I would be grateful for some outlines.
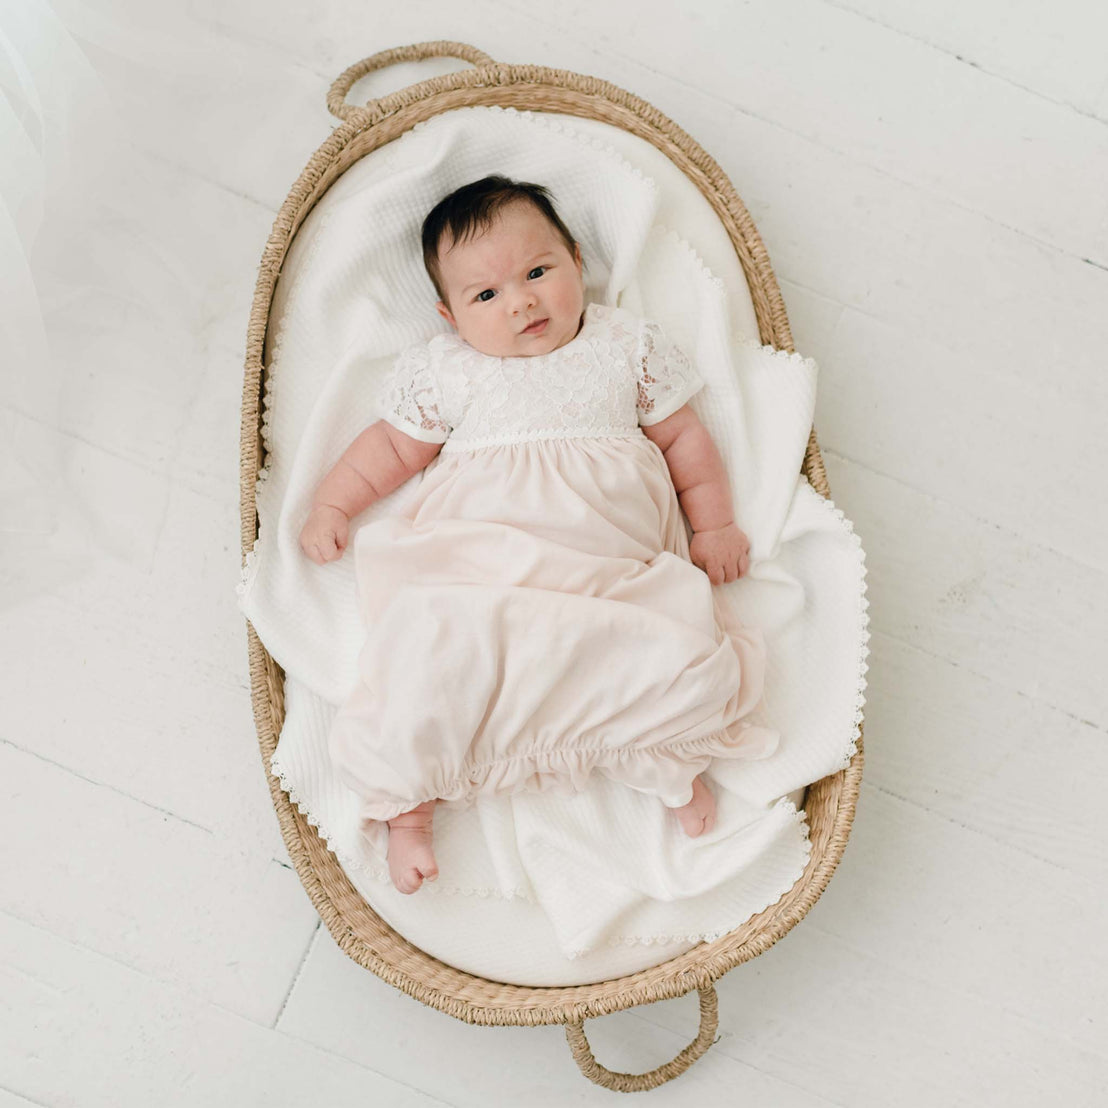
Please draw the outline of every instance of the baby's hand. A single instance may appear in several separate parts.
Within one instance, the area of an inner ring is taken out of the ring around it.
[[[718,585],[732,581],[746,573],[749,567],[749,539],[733,522],[717,530],[695,532],[690,542],[690,560],[709,576],[712,585]]]
[[[322,565],[342,556],[348,541],[348,518],[341,510],[330,505],[317,505],[312,509],[299,537],[300,546],[306,555],[318,564]]]

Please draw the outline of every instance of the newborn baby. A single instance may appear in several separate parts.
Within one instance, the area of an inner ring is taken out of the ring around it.
[[[378,420],[357,437],[318,487],[299,539],[303,552],[320,566],[343,555],[353,517],[419,473],[421,482],[403,512],[369,522],[356,531],[354,552],[359,604],[369,634],[358,661],[359,681],[333,721],[329,751],[345,782],[359,795],[361,820],[387,822],[389,875],[398,891],[410,893],[438,875],[431,839],[437,801],[469,802],[482,795],[549,789],[578,792],[596,771],[661,800],[689,837],[713,830],[716,800],[701,775],[714,757],[762,758],[775,750],[779,735],[746,719],[761,699],[766,651],[760,631],[740,626],[716,601],[712,589],[747,572],[749,541],[735,524],[726,472],[710,436],[686,401],[704,385],[684,354],[653,324],[619,308],[585,303],[582,253],[541,186],[491,176],[462,187],[435,206],[423,224],[423,260],[440,299],[435,307],[453,330],[402,350]]]

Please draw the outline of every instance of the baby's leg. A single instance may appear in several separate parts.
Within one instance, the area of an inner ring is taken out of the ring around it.
[[[679,808],[670,809],[675,813],[687,835],[693,837],[709,832],[714,828],[716,820],[716,802],[714,796],[701,775],[692,782],[693,796],[689,803]]]
[[[436,800],[430,800],[409,811],[389,820],[388,857],[390,876],[394,885],[401,893],[410,894],[418,890],[424,880],[434,880],[439,873],[431,846],[433,813]]]

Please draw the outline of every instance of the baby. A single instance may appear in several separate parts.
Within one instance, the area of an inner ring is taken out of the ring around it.
[[[558,216],[544,187],[492,176],[463,187],[438,203],[423,225],[424,264],[440,297],[435,308],[453,329],[451,350],[471,363],[500,371],[520,363],[494,360],[536,359],[525,364],[576,373],[588,327],[608,326],[617,337],[631,313],[585,304],[582,251]],[[667,562],[670,571],[689,572],[688,561],[704,573],[712,586],[730,582],[748,571],[750,543],[734,522],[730,489],[722,460],[709,434],[686,401],[663,418],[652,420],[647,353],[644,346],[638,390],[640,426],[606,439],[601,433],[559,438],[542,429],[533,435],[471,440],[482,445],[469,458],[484,456],[483,465],[497,452],[510,454],[510,469],[518,475],[527,457],[554,458],[550,451],[567,449],[567,442],[594,452],[614,448],[635,452],[635,465],[663,457],[673,490],[692,528],[683,571]],[[299,542],[304,554],[320,565],[341,557],[348,544],[350,520],[423,470],[439,455],[450,436],[446,394],[418,384],[418,374],[393,410],[395,418],[379,420],[360,433],[316,490]],[[393,883],[402,893],[411,893],[439,874],[431,846],[433,810],[441,793],[388,818],[388,866]],[[698,773],[692,781],[692,799],[670,805],[685,833],[695,837],[713,829],[717,807],[711,791]],[[718,650],[715,636],[707,640],[713,664],[718,660],[719,685],[735,686],[738,669],[729,645]],[[621,653],[641,655],[640,664],[648,669],[652,642],[629,638],[630,650]],[[549,465],[569,482],[571,456],[563,452]],[[642,566],[659,552],[655,548],[636,563],[621,552],[618,571],[626,577],[628,564]],[[641,333],[639,345],[664,345],[657,327]],[[656,791],[649,770],[629,783],[645,792]],[[576,649],[574,676],[589,672],[588,656]],[[719,749],[702,745],[694,748],[702,768]],[[459,620],[452,642],[457,643],[476,630]],[[473,721],[486,722],[496,697],[490,695]],[[455,466],[463,454],[443,454],[438,462]],[[386,771],[363,773],[363,780],[392,776],[392,765]],[[630,502],[617,492],[611,501],[611,512]],[[675,348],[666,347],[670,357],[687,366]],[[671,674],[658,684],[667,689],[676,684]],[[634,422],[635,385],[631,383],[631,417]],[[695,667],[702,681],[706,664],[698,660]],[[558,585],[547,586],[544,595],[557,595]],[[688,381],[700,387],[694,371],[689,369]],[[471,764],[465,788],[474,788]],[[580,380],[597,376],[587,366]],[[613,653],[609,637],[601,657]],[[389,546],[382,541],[383,553],[398,545],[394,538]],[[757,685],[758,669],[751,664],[752,681]],[[393,735],[393,743],[400,746],[407,737]],[[486,564],[476,555],[466,564]],[[501,778],[486,787],[510,784]],[[541,555],[532,560],[541,571]],[[473,680],[479,680],[476,658]],[[591,758],[595,744],[585,748]],[[685,543],[683,523],[679,541]],[[528,377],[508,378],[519,383]],[[440,515],[451,514],[440,506]]]

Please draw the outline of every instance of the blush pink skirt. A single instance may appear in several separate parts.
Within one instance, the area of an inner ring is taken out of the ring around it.
[[[691,801],[693,780],[716,758],[764,758],[777,749],[778,733],[745,720],[762,698],[766,650],[761,630],[738,626],[718,600],[706,574],[690,562],[686,526],[662,451],[642,433],[623,437],[552,438],[439,454],[428,467],[404,513],[373,521],[357,530],[353,544],[359,603],[368,634],[358,662],[359,680],[335,718],[329,740],[331,756],[347,785],[361,797],[364,819],[387,820],[433,798],[464,803],[492,793],[545,790],[580,791],[596,771],[677,807]]]

